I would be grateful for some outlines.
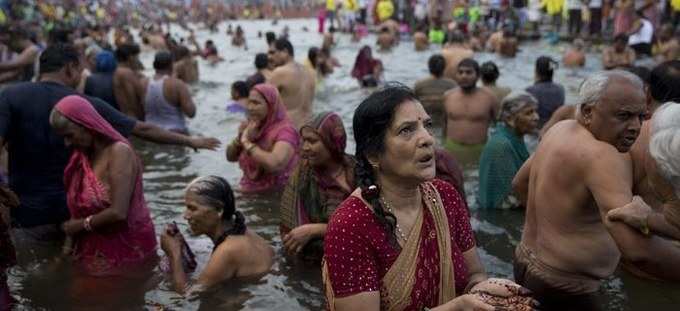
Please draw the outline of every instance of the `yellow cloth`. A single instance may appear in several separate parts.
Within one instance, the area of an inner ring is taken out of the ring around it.
[[[394,6],[391,0],[381,0],[377,5],[377,11],[378,19],[382,22],[383,22],[390,18],[394,13]]]
[[[344,4],[344,8],[349,11],[354,12],[358,10],[358,5],[356,0],[345,0]]]
[[[680,0],[671,0],[671,6],[674,11],[680,11]]]
[[[333,11],[335,11],[336,7],[335,2],[335,0],[326,0],[326,10]]]
[[[562,10],[564,6],[565,2],[565,0],[542,0],[541,5],[543,8],[544,6],[546,10],[549,15],[555,15],[559,14]]]

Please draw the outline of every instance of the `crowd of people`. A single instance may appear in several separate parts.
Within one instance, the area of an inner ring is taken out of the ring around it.
[[[680,260],[680,142],[680,72],[677,1],[549,1],[326,1],[319,6],[318,25],[323,41],[298,59],[288,31],[259,33],[268,50],[255,53],[253,75],[232,83],[228,110],[242,120],[225,149],[226,161],[236,162],[243,173],[237,188],[244,194],[273,193],[280,196],[280,236],[287,259],[318,267],[329,310],[603,310],[598,290],[619,265],[637,276],[677,283],[680,278],[673,265]],[[174,291],[184,295],[201,292],[230,279],[257,277],[269,272],[277,258],[271,243],[250,229],[237,205],[232,186],[221,176],[198,177],[185,187],[183,215],[193,235],[206,235],[214,245],[211,256],[194,281],[190,275],[196,268],[195,257],[175,223],[157,233],[143,191],[143,165],[128,137],[164,144],[215,150],[221,145],[217,138],[193,136],[186,120],[198,114],[190,86],[201,80],[198,61],[214,66],[224,60],[212,39],[200,46],[190,25],[192,14],[206,14],[205,27],[212,30],[227,14],[210,6],[196,6],[190,15],[180,13],[182,5],[157,4],[164,14],[150,7],[135,8],[135,1],[86,4],[20,1],[17,5],[0,2],[5,19],[0,45],[0,143],[8,160],[0,193],[3,220],[0,224],[0,310],[12,308],[6,270],[16,264],[24,267],[40,262],[71,266],[74,276],[70,291],[96,301],[98,286],[111,281],[105,277],[124,277],[127,290],[143,301],[144,287],[160,262]],[[469,203],[484,209],[517,209],[525,212],[524,228],[514,256],[514,281],[487,275],[470,222]],[[361,46],[348,74],[371,93],[357,105],[351,125],[357,147],[353,155],[347,151],[347,128],[338,112],[313,112],[317,84],[342,68],[332,53],[343,33],[360,43],[372,30],[377,42]],[[486,51],[511,59],[538,29],[550,29],[544,39],[555,42],[563,36],[574,40],[561,61],[542,55],[534,62],[534,83],[519,91],[498,84],[500,69],[492,60],[479,64],[475,56]],[[412,86],[385,81],[384,72],[394,66],[374,57],[373,48],[387,54],[396,45],[413,44],[414,51],[437,50],[425,63],[430,73]],[[554,77],[560,66],[579,68],[600,41],[603,69],[583,79],[574,103],[566,103],[565,87]],[[244,26],[229,24],[226,35],[234,49],[248,50]],[[479,171],[479,189],[465,189],[462,167]],[[154,52],[153,76],[145,77],[139,55],[144,51]],[[183,26],[189,34],[182,39],[163,29],[168,22]],[[534,151],[524,143],[529,135],[540,141]],[[561,33],[562,15],[568,18],[568,28]],[[474,202],[467,202],[465,191],[475,193]]]

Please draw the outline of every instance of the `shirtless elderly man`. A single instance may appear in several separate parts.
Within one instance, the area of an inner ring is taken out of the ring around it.
[[[650,76],[650,86],[648,90],[651,103],[649,110],[653,115],[652,119],[643,123],[640,135],[630,152],[634,166],[634,193],[642,198],[624,207],[613,210],[608,214],[610,220],[623,221],[645,232],[649,231],[675,239],[680,241],[680,194],[677,176],[680,172],[678,163],[676,159],[680,159],[680,152],[677,142],[677,136],[680,131],[680,105],[674,103],[680,102],[680,61],[676,60],[662,63],[653,69]],[[665,279],[667,275],[653,275],[657,278]],[[658,107],[665,102],[676,102],[664,105],[663,109]]]
[[[295,124],[298,129],[311,117],[312,107],[315,91],[315,76],[311,73],[302,65],[294,61],[294,50],[292,45],[286,38],[280,38],[271,45],[269,53],[270,60],[274,62],[276,68],[272,73],[269,82],[277,87],[280,93],[283,102],[287,109],[288,115]]]
[[[555,125],[545,134],[535,153],[523,166],[515,177],[512,188],[527,207],[522,240],[515,253],[515,278],[518,283],[530,289],[544,310],[599,310],[598,293],[601,281],[614,273],[622,256],[649,272],[663,272],[677,278],[680,272],[676,267],[680,259],[680,251],[667,241],[657,237],[646,237],[622,223],[608,221],[605,216],[609,210],[628,204],[633,198],[633,169],[629,151],[639,134],[646,112],[643,82],[631,73],[620,71],[598,72],[587,79],[581,87],[577,120],[566,120]]]
[[[446,117],[444,147],[462,163],[477,163],[487,139],[487,132],[489,127],[494,121],[499,110],[499,100],[494,94],[484,88],[477,87],[480,69],[478,64],[475,60],[468,58],[461,61],[458,65],[458,70],[457,74],[459,87],[447,92],[444,99],[444,106]]]

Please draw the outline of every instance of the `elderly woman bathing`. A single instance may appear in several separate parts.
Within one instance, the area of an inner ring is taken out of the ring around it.
[[[502,102],[499,119],[501,121],[496,128],[495,132],[489,138],[483,150],[480,160],[479,177],[480,177],[477,201],[482,208],[504,208],[517,207],[520,203],[511,193],[511,186],[514,176],[529,156],[524,140],[524,135],[534,131],[538,123],[537,100],[527,92],[521,91],[509,94]]]
[[[207,235],[214,244],[213,252],[208,262],[196,281],[195,286],[189,286],[188,278],[183,263],[182,247],[184,243],[183,237],[177,230],[175,226],[169,225],[161,236],[161,247],[169,259],[172,281],[174,290],[182,294],[189,290],[198,290],[207,289],[228,279],[261,275],[269,271],[273,263],[273,249],[265,240],[255,233],[247,229],[244,217],[235,207],[234,196],[231,188],[227,181],[220,177],[215,176],[199,177],[191,182],[187,187],[185,195],[186,210],[184,216],[190,226],[192,235]]]
[[[356,143],[356,176],[358,187],[340,206],[331,217],[326,235],[323,274],[328,304],[331,310],[455,310],[493,310],[495,306],[531,310],[533,302],[522,288],[508,280],[488,279],[478,256],[466,206],[458,192],[448,183],[435,179],[435,151],[430,118],[411,90],[405,87],[389,85],[366,98],[355,111],[353,126]]]
[[[86,99],[74,95],[63,98],[55,107],[50,116],[50,123],[55,130],[64,137],[64,143],[74,149],[64,173],[65,188],[67,192],[67,202],[71,218],[62,225],[64,232],[73,239],[72,253],[77,270],[86,275],[99,276],[134,274],[134,267],[145,271],[151,265],[155,264],[156,254],[156,242],[153,224],[144,198],[142,182],[142,165],[128,141],[124,138],[103,119]]]

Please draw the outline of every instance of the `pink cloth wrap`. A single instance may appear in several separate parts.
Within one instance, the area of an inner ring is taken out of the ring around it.
[[[135,177],[133,190],[127,215],[127,221],[100,227],[91,232],[82,232],[74,237],[74,252],[76,267],[88,275],[120,275],[132,268],[143,265],[156,256],[156,241],[154,227],[144,197],[142,181],[142,165],[137,157],[135,162],[130,164],[138,167],[138,172]],[[67,194],[67,203],[72,219],[81,219],[98,213],[110,207],[111,203],[108,192],[95,175],[87,155],[80,150],[75,149],[64,172],[64,181]],[[72,95],[60,100],[55,109],[68,119],[92,132],[116,142],[120,142],[132,149],[129,142],[98,114],[92,105],[83,97]]]
[[[259,131],[249,138],[251,142],[255,144],[260,148],[266,151],[271,151],[275,143],[281,141],[289,143],[295,151],[294,155],[290,159],[286,167],[283,171],[274,173],[264,172],[260,164],[244,151],[239,155],[239,165],[244,174],[240,182],[241,191],[248,193],[261,192],[273,189],[282,188],[286,183],[290,174],[299,158],[298,152],[299,146],[299,135],[294,125],[287,116],[286,109],[275,86],[268,84],[258,84],[252,88],[262,95],[265,99],[268,108],[266,117],[260,126]],[[248,121],[241,123],[241,131],[245,128]]]

